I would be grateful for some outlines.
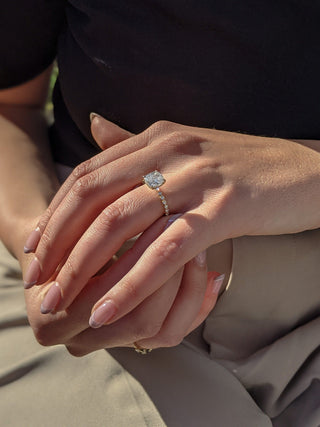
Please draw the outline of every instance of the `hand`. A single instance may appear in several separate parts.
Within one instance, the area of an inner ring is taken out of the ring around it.
[[[157,291],[192,258],[210,245],[232,237],[243,235],[289,233],[319,227],[319,216],[316,199],[319,171],[319,154],[313,150],[291,141],[250,136],[160,122],[152,126],[143,133],[118,144],[79,166],[66,184],[54,209],[49,210],[49,219],[36,252],[41,268],[39,283],[47,279],[55,270],[67,252],[72,251],[58,273],[59,297],[55,309],[62,310],[70,304],[87,282],[116,251],[125,240],[145,230],[163,214],[162,206],[155,194],[145,186],[136,187],[147,172],[159,169],[168,181],[163,187],[171,212],[183,214],[170,228],[163,233],[147,248],[134,266],[104,297],[94,308],[99,308],[103,302],[108,301],[110,319],[105,318],[105,322],[114,322],[132,311],[143,301]],[[95,126],[102,125],[102,119],[95,119],[92,125],[93,135]]]
[[[168,281],[161,290],[141,304],[138,308],[111,325],[97,329],[89,328],[88,321],[92,305],[120,279],[136,263],[137,259],[156,236],[154,233],[160,234],[166,225],[168,218],[161,218],[135,242],[135,250],[125,252],[121,259],[121,264],[117,262],[111,265],[108,270],[101,275],[91,279],[67,310],[49,315],[40,315],[40,305],[50,285],[34,287],[26,292],[29,321],[39,342],[44,345],[65,344],[73,355],[80,356],[102,348],[108,348],[118,346],[132,346],[134,342],[138,342],[141,347],[153,348],[176,345],[206,318],[215,305],[223,278],[217,272],[211,272],[207,274],[204,254],[188,263],[183,270],[177,274],[179,282],[175,283],[175,277]],[[182,281],[179,291],[177,289],[182,275]]]

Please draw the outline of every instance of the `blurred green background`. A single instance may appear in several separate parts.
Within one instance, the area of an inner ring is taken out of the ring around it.
[[[48,97],[46,105],[46,110],[49,114],[53,112],[52,95],[53,90],[58,74],[58,68],[56,62],[53,67],[53,68],[50,80],[49,90]]]

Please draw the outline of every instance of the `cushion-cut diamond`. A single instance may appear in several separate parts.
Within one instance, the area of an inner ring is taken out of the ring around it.
[[[144,182],[149,188],[154,189],[158,188],[161,186],[165,183],[165,180],[161,173],[158,171],[156,170],[144,176]]]

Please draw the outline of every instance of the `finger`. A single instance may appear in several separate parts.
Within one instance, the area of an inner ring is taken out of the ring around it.
[[[85,187],[85,177],[102,167],[125,157],[147,146],[158,137],[164,138],[171,131],[177,128],[175,124],[168,122],[160,122],[152,125],[143,132],[130,138],[125,139],[124,141],[118,142],[120,132],[118,128],[116,138],[117,143],[110,148],[80,164],[74,170],[61,187],[50,204],[47,210],[41,217],[36,228],[32,234],[31,240],[32,246],[28,246],[29,240],[28,238],[25,247],[25,253],[34,252],[42,240],[43,233],[45,232],[47,225],[58,207],[62,205],[62,210],[66,209],[67,205],[65,199],[76,183],[80,181],[80,186]],[[99,126],[104,127],[100,132],[103,135],[107,134],[111,127],[115,130],[112,123],[99,116]],[[132,163],[129,167],[129,172],[132,168],[132,164],[144,164],[143,175],[145,172],[145,165],[148,164],[150,168],[152,163],[147,163],[138,158],[138,163]],[[117,164],[116,171],[122,170],[125,164]],[[49,244],[48,236],[44,236],[46,243]],[[127,131],[123,131],[122,135],[128,137]],[[103,136],[102,135],[99,143],[104,144]],[[106,140],[105,144],[110,144],[110,137],[108,143]],[[98,132],[95,124],[94,131]],[[179,127],[184,128],[184,126]]]
[[[60,294],[59,305],[54,308],[59,311],[64,309],[70,305],[75,297],[93,275],[102,268],[106,261],[112,257],[120,248],[126,240],[135,236],[147,229],[163,212],[162,206],[157,197],[145,187],[139,187],[119,199],[113,204],[105,209],[82,236],[72,251],[65,264],[63,265],[56,278],[54,289],[53,299],[56,300]],[[163,283],[170,278],[168,276]],[[183,264],[177,267],[178,270]],[[176,271],[172,271],[172,276]]]
[[[194,288],[190,287],[191,294],[184,288],[184,298],[180,299],[182,293],[180,289],[168,314],[168,309],[171,302],[168,298],[167,291],[171,293],[174,286],[174,281],[170,280],[163,288],[154,294],[133,311],[116,322],[108,326],[93,330],[87,329],[78,336],[73,337],[67,345],[68,350],[75,356],[82,356],[98,349],[125,346],[132,346],[132,342],[137,342],[142,348],[152,348],[176,345],[189,331],[184,330],[181,339],[176,339],[186,314],[190,311],[187,306],[192,298]],[[212,309],[217,297],[218,291],[221,285],[223,276],[216,272],[210,272],[208,275],[208,285],[204,284],[206,288],[205,292],[204,301],[201,306],[200,311],[207,312],[210,306]],[[203,279],[206,283],[206,269],[203,265],[203,255],[193,260],[188,265],[189,271],[188,275],[184,272],[184,281],[188,279],[188,287],[192,285],[192,280],[196,280]],[[163,305],[164,310],[161,317],[154,318],[155,307],[157,307],[156,313],[159,313],[159,305],[161,298],[161,292],[164,298]],[[162,323],[161,319],[167,311],[168,315]],[[192,329],[196,327],[195,319],[190,327]],[[141,339],[145,336],[153,336],[153,338]],[[176,311],[177,306],[181,309]],[[192,309],[193,313],[197,310]],[[178,282],[181,279],[177,277]],[[161,331],[157,334],[158,329]]]
[[[154,336],[158,333],[176,297],[181,281],[183,269],[181,269],[173,276],[157,291],[148,298],[131,312],[111,325],[105,326],[100,323],[96,324],[92,321],[90,330],[86,330],[78,337],[69,342],[69,350],[78,352],[85,348],[86,353],[102,348],[107,348],[132,345],[130,343]]]
[[[96,142],[102,150],[109,148],[133,136],[134,134],[105,119],[101,116],[96,113],[90,113],[91,128],[91,132]]]
[[[92,119],[92,130],[97,143],[103,149],[111,147],[107,150],[80,164],[69,176],[63,184],[55,196],[44,214],[40,218],[36,228],[27,239],[24,250],[27,253],[35,251],[48,222],[57,208],[71,189],[77,180],[106,164],[110,163],[142,147],[143,145],[143,138],[135,139],[131,139],[130,143],[118,144],[123,141],[134,135],[129,132],[121,128],[100,116]]]
[[[45,345],[51,345],[65,343],[85,330],[89,327],[88,321],[91,313],[91,307],[107,292],[129,271],[139,258],[149,244],[176,220],[180,216],[174,215],[167,218],[161,218],[140,236],[135,242],[133,247],[121,256],[121,263],[118,261],[112,264],[108,270],[102,274],[91,279],[85,287],[79,294],[70,307],[65,311],[56,312],[52,309],[51,314],[40,315],[39,305],[41,304],[42,308],[47,307],[46,296],[52,284],[41,287],[35,287],[28,292],[26,296],[32,303],[28,304],[29,310],[29,318],[38,340]]]
[[[52,275],[55,269],[60,262],[64,253],[74,246],[79,238],[103,209],[123,194],[127,193],[132,188],[142,182],[143,172],[144,167],[140,166],[140,170],[136,171],[131,167],[130,169],[128,161],[137,162],[133,159],[129,156],[119,164],[102,171],[99,169],[92,175],[87,175],[79,180],[68,193],[51,217],[37,247],[35,255],[38,261],[40,274],[35,280],[39,283],[43,283]]]
[[[215,272],[209,272],[207,280],[207,286],[204,298],[199,312],[189,328],[186,334],[187,335],[199,326],[208,316],[215,306],[219,295],[220,290],[224,282],[225,276],[226,275]]]
[[[148,339],[138,341],[138,344],[142,347],[146,348],[171,347],[180,344],[197,315],[203,302],[207,286],[207,274],[206,251],[203,251],[198,255],[186,264],[181,285],[178,293],[169,313],[158,334]]]
[[[61,269],[50,289],[42,306],[42,312],[46,314],[53,311],[61,311],[71,304],[74,299],[86,285],[92,275],[92,271],[98,271],[108,258],[119,249],[124,241],[125,232],[121,237],[117,229],[123,230],[124,226],[120,222],[118,227],[112,227],[111,239],[105,239],[101,229],[96,233],[92,229],[88,233],[94,241],[93,245],[87,240],[83,250],[77,251],[77,246],[72,252],[67,262]],[[100,280],[109,282],[113,286],[126,273],[131,269],[144,251],[147,246],[151,244],[154,239],[180,215],[176,215],[169,218],[161,218],[142,234],[136,242],[133,248],[123,255],[117,263],[105,273],[100,276]],[[96,251],[85,252],[86,246],[90,248],[90,246],[94,247]],[[100,247],[96,250],[97,239],[99,239]],[[83,240],[87,237],[83,235]],[[113,281],[116,277],[117,281]]]
[[[104,310],[104,323],[111,323],[117,320],[132,310],[146,298],[153,293],[185,264],[198,253],[202,251],[201,244],[211,245],[206,242],[208,238],[205,225],[198,214],[188,212],[176,220],[171,227],[158,237],[153,244],[149,246],[131,270],[97,303],[93,309],[93,317],[96,310],[98,309],[101,317]]]
[[[85,240],[89,236],[92,245],[92,253],[96,250],[102,237],[109,244],[111,236],[104,233],[117,231],[121,239],[126,231],[125,240],[144,230],[154,221],[164,213],[163,205],[160,201],[157,192],[144,185],[130,192],[131,187],[141,183],[145,167],[146,159],[150,159],[150,169],[156,166],[151,162],[155,160],[149,147],[139,152],[133,153],[115,165],[100,173],[97,170],[95,176],[86,177],[85,181],[81,181],[67,196],[63,204],[56,210],[49,223],[36,251],[36,256],[38,267],[38,277],[27,277],[31,283],[43,283],[53,274],[65,253],[77,244],[76,253],[90,250]],[[196,200],[186,199],[184,189],[184,174],[182,170],[179,176],[169,173],[165,175],[170,184],[168,189],[166,182],[161,188],[173,212],[177,212],[179,205],[183,209],[186,201],[191,202]],[[93,222],[98,221],[104,234],[99,236],[100,231]],[[93,229],[95,233],[94,239],[90,238]],[[111,231],[111,221],[116,229]],[[136,168],[129,167],[133,163],[137,164]],[[125,228],[119,229],[120,221]],[[100,255],[96,254],[97,261]],[[119,167],[124,164],[124,168]],[[81,236],[85,236],[84,240]]]

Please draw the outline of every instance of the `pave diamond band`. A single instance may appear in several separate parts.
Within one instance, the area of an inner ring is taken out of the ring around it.
[[[140,354],[146,354],[151,352],[152,350],[153,349],[149,349],[141,347],[137,342],[134,342],[133,345],[136,352]]]
[[[156,171],[151,172],[143,177],[143,182],[151,189],[156,190],[164,209],[164,213],[167,217],[169,214],[169,209],[167,201],[164,195],[160,189],[160,188],[166,181],[162,175],[159,171],[155,170]]]

